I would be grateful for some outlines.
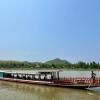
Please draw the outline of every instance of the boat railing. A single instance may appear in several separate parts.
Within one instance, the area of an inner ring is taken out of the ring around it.
[[[64,84],[77,84],[88,85],[92,84],[93,85],[100,85],[100,78],[95,78],[95,82],[92,78],[80,77],[72,78],[74,77],[69,77],[67,78],[61,78],[58,80],[54,80],[55,83]]]

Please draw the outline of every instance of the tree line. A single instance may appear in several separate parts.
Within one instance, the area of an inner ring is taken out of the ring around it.
[[[12,68],[17,69],[26,69],[24,68],[28,69],[32,69],[45,68],[52,69],[57,68],[58,69],[62,68],[73,69],[100,69],[100,64],[95,62],[95,61],[87,63],[82,61],[78,62],[79,63],[75,63],[73,64],[68,62],[66,63],[62,62],[64,63],[53,63],[55,62],[51,63],[35,63],[24,61],[25,62],[15,61],[0,61],[0,69],[14,69]]]

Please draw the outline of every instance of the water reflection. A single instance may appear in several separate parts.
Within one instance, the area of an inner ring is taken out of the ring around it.
[[[21,84],[17,83],[5,82],[0,82],[0,100],[100,100],[100,93],[95,92],[86,90],[79,90],[75,89],[61,88],[52,87],[44,86],[37,85]]]

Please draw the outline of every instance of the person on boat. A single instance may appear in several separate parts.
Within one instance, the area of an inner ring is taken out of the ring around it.
[[[95,83],[96,73],[95,74],[92,70],[91,72],[91,78],[93,81],[93,83]]]

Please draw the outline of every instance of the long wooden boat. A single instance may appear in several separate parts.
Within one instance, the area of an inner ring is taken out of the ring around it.
[[[95,83],[93,79],[89,78],[60,78],[59,76],[59,72],[61,71],[41,71],[39,72],[38,73],[38,74],[21,73],[9,72],[2,72],[2,77],[0,79],[1,81],[16,82],[20,83],[35,84],[39,85],[52,86],[60,87],[73,88],[84,89],[94,87],[100,87],[100,78],[95,78]],[[38,77],[38,78],[36,77],[37,75]],[[49,79],[48,77],[49,75]]]

